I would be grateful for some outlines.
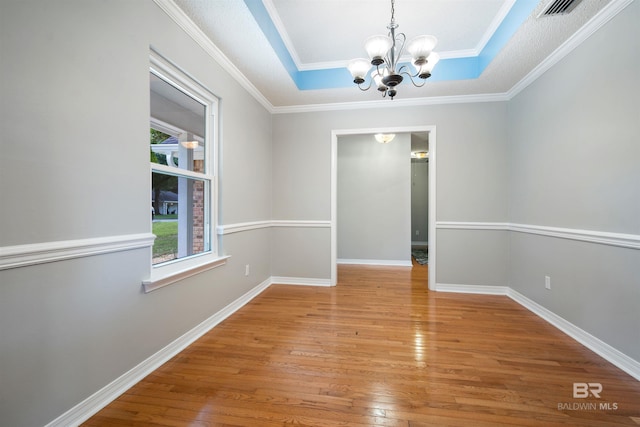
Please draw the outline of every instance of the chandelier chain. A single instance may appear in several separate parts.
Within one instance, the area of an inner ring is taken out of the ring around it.
[[[395,0],[391,0],[391,24],[395,24]]]

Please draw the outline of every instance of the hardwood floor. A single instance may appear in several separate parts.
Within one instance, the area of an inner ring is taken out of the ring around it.
[[[596,426],[640,425],[640,383],[506,297],[427,292],[427,267],[369,267],[340,265],[338,286],[332,288],[274,285],[87,421],[86,426],[222,426],[279,426],[285,424],[316,426],[551,426],[555,425]],[[573,398],[573,383],[602,383],[600,398]]]

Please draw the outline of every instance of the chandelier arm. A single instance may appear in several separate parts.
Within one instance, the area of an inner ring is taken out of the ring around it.
[[[426,83],[426,79],[420,79],[422,83],[421,84],[417,84],[414,80],[414,78],[418,76],[416,73],[416,75],[412,75],[407,71],[401,71],[400,74],[403,74],[407,76],[414,86],[419,88],[424,86]],[[404,66],[401,68],[405,68]]]
[[[372,80],[369,80],[369,84],[364,88],[362,87],[362,83],[358,83],[357,85],[360,90],[362,91],[366,91],[370,89],[372,85]]]
[[[387,36],[392,40],[392,45],[391,47],[384,58],[384,63],[389,70],[392,70],[393,62],[394,58],[395,42],[395,37],[394,32],[391,28]],[[378,72],[379,70],[379,64],[378,67]]]
[[[390,71],[395,73],[397,64],[400,59],[403,52],[406,41],[406,35],[401,32],[396,34],[394,30],[398,27],[393,21],[388,27],[389,31],[388,36],[392,41],[392,45],[388,52],[387,56],[385,57],[385,61]],[[397,48],[397,43],[401,44],[398,50]]]
[[[413,78],[418,77],[419,77],[419,73],[417,72],[414,74],[412,74],[408,71],[409,69],[407,65],[402,65],[398,70],[398,74],[403,74],[407,76],[413,81]]]
[[[399,33],[398,34],[396,38],[401,44],[400,43],[400,47],[397,51],[397,54],[395,60],[394,69],[396,68],[397,64],[402,56],[406,42],[406,36],[403,32]],[[395,48],[395,44],[394,42],[394,46]]]
[[[379,77],[380,75],[380,79],[383,77],[384,73],[384,69],[385,67],[380,68],[382,64],[378,64],[377,66],[376,64],[376,72]],[[386,68],[390,69],[391,68],[387,65],[389,64],[388,59],[385,61]],[[374,80],[372,76],[372,78],[369,84],[371,86]],[[381,86],[378,86],[378,90],[381,90],[380,87]],[[385,88],[384,90],[386,91],[386,86],[383,87]],[[378,85],[377,81],[376,84],[377,85]]]

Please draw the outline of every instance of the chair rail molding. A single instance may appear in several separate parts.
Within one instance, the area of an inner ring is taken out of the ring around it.
[[[454,229],[477,230],[509,230],[509,223],[493,222],[480,222],[458,221],[436,221],[436,229]]]
[[[640,235],[611,232],[560,227],[556,227],[515,223],[491,222],[468,222],[446,221],[436,221],[436,229],[442,230],[446,229],[469,230],[490,230],[507,231],[539,235],[550,237],[566,239],[592,243],[602,244],[632,249],[640,249]]]
[[[640,249],[640,235],[629,234],[601,231],[587,230],[558,227],[553,227],[524,224],[509,224],[509,230],[511,231],[574,240],[592,243],[604,244],[614,246],[633,249]]]
[[[220,235],[224,235],[247,231],[255,230],[265,228],[284,227],[307,228],[328,228],[332,225],[330,221],[318,220],[266,220],[262,221],[257,221],[222,225],[217,227],[217,233]]]
[[[134,234],[61,241],[48,242],[0,247],[0,270],[15,268],[76,258],[135,249],[148,248],[152,246],[156,236],[148,232],[140,234]]]

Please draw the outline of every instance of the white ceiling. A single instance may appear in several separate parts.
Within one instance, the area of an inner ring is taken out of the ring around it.
[[[438,74],[440,64],[436,65],[433,76],[423,88],[416,88],[405,80],[398,88],[398,95],[394,100],[382,99],[376,90],[360,91],[347,74],[348,82],[341,78],[336,80],[333,88],[300,90],[243,0],[155,0],[185,27],[197,27],[198,36],[207,38],[231,63],[239,79],[271,109],[337,108],[363,102],[373,106],[383,103],[427,103],[472,97],[505,96],[590,22],[608,5],[620,0],[582,0],[570,14],[539,18],[537,16],[551,0],[395,0],[395,19],[408,39],[421,34],[432,34],[440,40],[435,50],[444,58],[469,58],[478,55],[516,2],[531,11],[478,77],[453,80]],[[366,37],[377,34],[386,34],[391,15],[391,0],[246,0],[262,2],[262,8],[268,12],[267,18],[272,22],[298,70],[302,71],[344,67],[350,59],[367,56],[363,46]]]

